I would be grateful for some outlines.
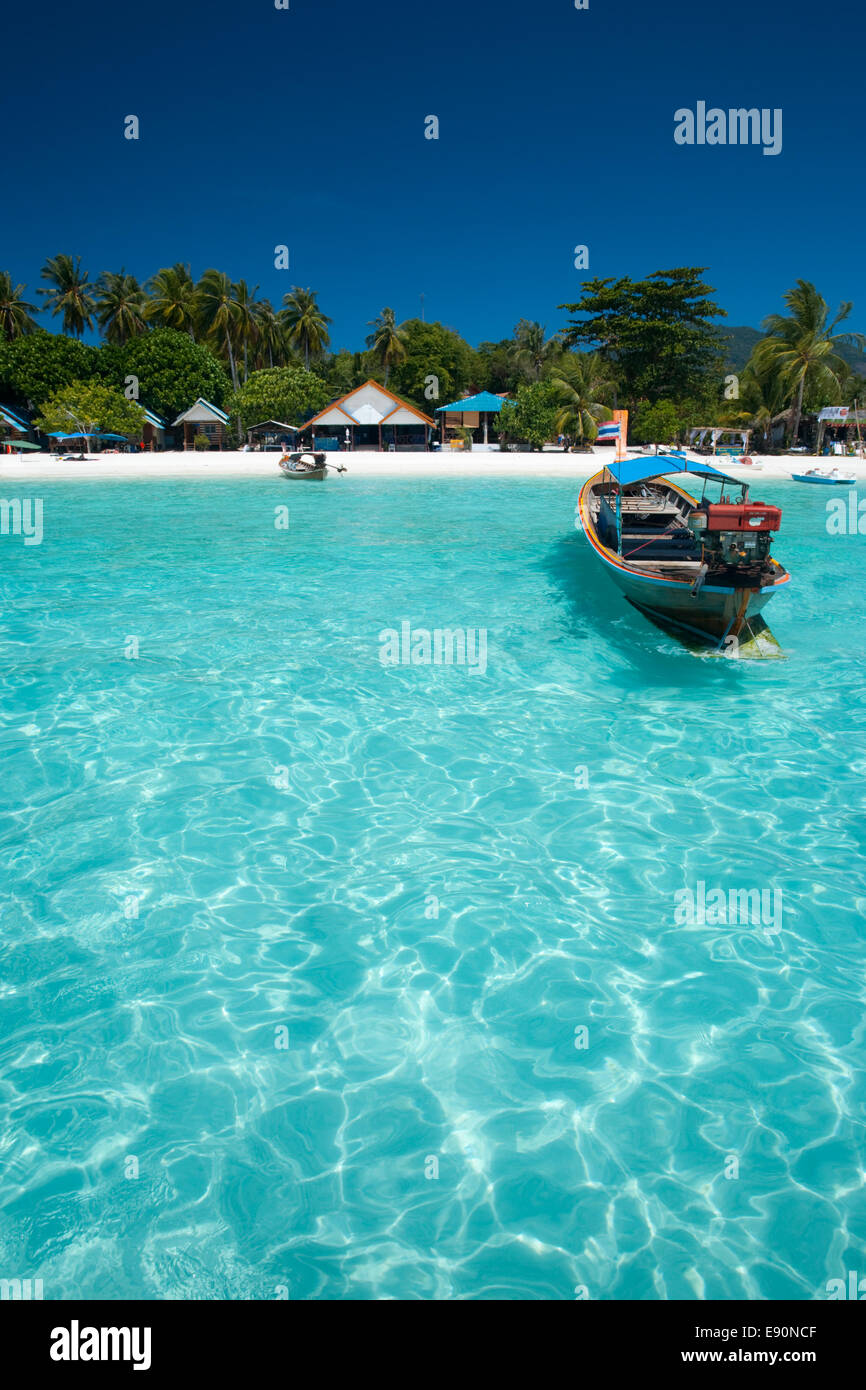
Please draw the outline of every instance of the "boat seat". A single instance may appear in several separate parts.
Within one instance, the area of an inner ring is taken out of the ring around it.
[[[633,513],[629,510],[623,512],[623,523],[625,528],[629,530],[651,530],[655,528],[663,529],[669,525],[681,519],[680,515],[676,510]]]
[[[649,535],[645,532],[622,532],[622,557],[627,560],[632,553],[636,558],[657,560],[666,559],[685,559],[699,554],[693,535],[686,528],[682,531],[671,533],[658,532]]]
[[[622,529],[623,539],[628,538],[636,541],[662,539],[676,543],[691,543],[694,539],[691,531],[686,527],[671,529],[663,527],[632,529],[628,527]]]

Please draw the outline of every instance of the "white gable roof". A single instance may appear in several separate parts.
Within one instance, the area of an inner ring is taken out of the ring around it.
[[[302,426],[338,424],[378,425],[388,417],[392,418],[393,423],[410,424],[433,424],[426,415],[371,380],[334,402]]]
[[[380,423],[384,416],[385,412],[378,409],[369,400],[350,406],[350,413],[358,424],[365,425],[372,425]]]
[[[198,398],[194,404],[188,410],[177,417],[173,423],[174,427],[185,422],[197,422],[208,421],[226,424],[229,416],[202,398]]]
[[[354,419],[338,406],[332,406],[332,407],[316,417],[316,423],[324,425],[350,425]]]
[[[341,403],[343,409],[349,413],[360,424],[378,424],[394,407],[394,398],[373,382],[367,382],[344,398]]]

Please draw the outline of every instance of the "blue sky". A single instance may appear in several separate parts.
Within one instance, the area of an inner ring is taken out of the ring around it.
[[[866,331],[862,84],[852,57],[866,40],[862,0],[838,0],[831,9],[803,0],[733,0],[708,7],[699,0],[592,0],[583,12],[570,0],[440,0],[430,6],[399,0],[291,0],[288,12],[265,0],[215,0],[203,5],[80,0],[72,9],[52,1],[6,12],[0,110],[5,193],[15,211],[0,218],[0,266],[35,292],[44,259],[61,251],[80,255],[91,276],[123,266],[143,280],[162,265],[187,260],[196,276],[211,264],[254,285],[278,307],[293,283],[313,287],[332,323],[332,346],[361,347],[370,321],[387,303],[402,320],[424,309],[474,342],[507,336],[521,315],[559,329],[567,317],[556,305],[578,297],[580,279],[703,264],[731,323],[757,326],[798,276],[813,280],[828,301],[855,300],[851,326]],[[775,158],[752,146],[676,146],[673,112],[701,101],[720,107],[782,108],[784,148]],[[576,244],[589,247],[589,271],[573,269]],[[123,120],[139,116],[140,140],[123,139]],[[290,247],[289,271],[273,268],[277,244]],[[423,138],[427,115],[440,118],[439,140]]]

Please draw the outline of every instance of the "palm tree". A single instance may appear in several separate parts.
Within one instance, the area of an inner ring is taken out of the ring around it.
[[[272,368],[276,365],[275,358],[281,363],[285,353],[285,344],[281,325],[269,300],[265,299],[256,302],[253,308],[257,331],[255,341],[254,365],[258,369],[266,367]]]
[[[204,333],[225,350],[235,392],[240,388],[232,340],[236,336],[240,313],[235,293],[236,288],[226,274],[215,269],[207,269],[196,286],[196,317]]]
[[[176,262],[172,267],[162,268],[149,281],[147,287],[149,298],[144,310],[145,319],[156,321],[159,325],[187,332],[191,339],[195,340],[195,285],[188,266]]]
[[[855,333],[834,333],[835,328],[848,317],[853,307],[850,302],[843,302],[830,322],[828,305],[812,283],[798,279],[794,287],[782,296],[791,314],[787,317],[773,313],[764,320],[762,327],[767,336],[755,345],[750,363],[758,374],[769,373],[777,375],[784,385],[787,402],[792,403],[791,416],[792,439],[796,443],[803,407],[804,392],[807,385],[823,394],[837,397],[850,368],[835,350],[842,345],[854,345],[862,350],[866,342],[864,335]]]
[[[582,442],[592,443],[598,434],[598,421],[612,419],[612,411],[601,399],[614,390],[602,357],[597,353],[564,355],[550,379],[556,390],[560,406],[555,421],[555,427],[559,433]]]
[[[13,286],[10,273],[3,271],[0,275],[0,336],[10,341],[15,338],[34,332],[38,326],[30,316],[31,311],[35,313],[35,306],[24,300],[23,293],[26,287],[23,283]]]
[[[49,282],[49,288],[39,288],[38,293],[46,298],[46,307],[50,309],[53,315],[63,314],[63,331],[80,337],[83,331],[93,327],[94,303],[88,283],[88,273],[81,270],[80,258],[67,255],[59,255],[48,260],[41,271],[41,278]]]
[[[133,337],[139,336],[146,332],[144,291],[135,277],[126,274],[123,267],[120,272],[104,272],[97,281],[95,299],[98,323],[108,342],[121,346]]]
[[[559,339],[555,337],[549,340],[545,338],[546,329],[544,325],[521,318],[515,328],[513,352],[516,365],[528,369],[528,374],[532,375],[536,381],[540,379],[541,369],[554,350],[559,347]]]
[[[763,442],[762,451],[769,452],[772,444],[772,426],[781,416],[785,415],[786,387],[784,379],[776,369],[757,370],[753,361],[749,361],[739,380],[740,395],[738,405],[725,406],[719,413],[719,423],[733,427],[746,428],[762,437]]]
[[[309,371],[310,355],[318,355],[331,343],[326,325],[333,321],[323,314],[316,302],[317,294],[309,289],[294,287],[292,291],[284,296],[280,317],[285,328],[288,344],[303,351],[305,366]]]
[[[366,339],[366,345],[384,368],[385,383],[387,387],[391,366],[405,360],[407,353],[405,345],[406,332],[404,328],[397,326],[393,309],[385,306],[380,316],[368,324],[375,330]]]
[[[236,338],[238,347],[243,349],[244,371],[244,382],[249,374],[249,348],[256,345],[259,335],[259,304],[256,298],[258,284],[251,291],[243,279],[234,284],[234,295],[237,306],[236,317]]]

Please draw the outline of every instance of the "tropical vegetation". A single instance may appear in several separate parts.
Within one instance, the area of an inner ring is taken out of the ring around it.
[[[253,372],[230,400],[229,407],[231,413],[239,418],[243,429],[271,420],[292,425],[301,424],[326,406],[331,397],[329,389],[319,377],[299,366],[269,368]]]
[[[391,367],[405,360],[407,356],[406,340],[407,332],[396,324],[394,309],[385,307],[379,317],[368,325],[375,331],[366,338],[367,346],[377,363],[384,371],[384,383],[387,387]]]
[[[770,314],[762,325],[766,335],[754,348],[751,360],[754,370],[778,382],[790,410],[790,434],[797,438],[807,387],[824,404],[838,404],[850,369],[837,350],[843,345],[866,349],[866,338],[861,334],[835,331],[849,316],[853,307],[851,302],[843,302],[831,320],[829,306],[811,283],[798,279],[794,287],[783,296],[790,315]]]
[[[556,431],[574,444],[591,445],[597,437],[599,422],[612,419],[612,412],[604,401],[610,398],[612,382],[599,355],[594,353],[563,355],[550,379],[556,391],[558,408],[554,423]]]
[[[31,315],[35,310],[35,306],[24,299],[25,284],[14,285],[10,273],[0,270],[0,341],[4,340],[9,341],[35,331],[37,326]]]
[[[123,267],[91,277],[78,256],[62,253],[45,262],[36,298],[62,331],[49,333],[36,319],[37,307],[9,271],[0,271],[0,392],[13,403],[40,410],[55,393],[77,382],[98,381],[172,420],[199,395],[247,422],[253,416],[297,422],[372,376],[431,416],[440,405],[484,389],[512,400],[501,416],[503,437],[533,447],[543,428],[575,445],[589,444],[616,406],[628,406],[634,442],[682,439],[690,425],[716,423],[751,429],[765,450],[784,433],[788,440],[797,437],[804,414],[824,404],[847,404],[866,395],[866,338],[846,329],[853,306],[844,302],[834,314],[813,284],[801,279],[784,296],[785,313],[770,314],[758,330],[719,326],[725,316],[701,267],[674,267],[639,278],[585,279],[578,297],[560,306],[570,317],[552,333],[540,322],[520,317],[510,337],[471,346],[452,326],[413,318],[399,322],[394,308],[385,307],[370,321],[364,348],[331,350],[330,324],[313,288],[293,286],[277,309],[254,285],[211,266],[196,280],[183,261],[159,269],[143,283]]]
[[[560,407],[560,394],[556,384],[551,380],[532,382],[519,387],[514,401],[505,403],[500,413],[500,444],[516,443],[531,450],[539,450],[556,433],[556,420]]]
[[[144,412],[140,406],[126,398],[120,393],[97,381],[73,383],[58,390],[46,402],[36,420],[37,428],[46,433],[57,433],[89,437],[101,432],[108,432],[123,437],[140,434],[144,420]]]

